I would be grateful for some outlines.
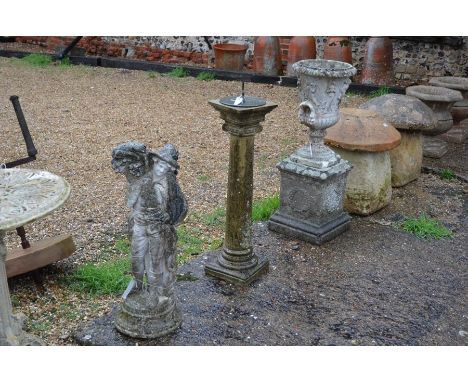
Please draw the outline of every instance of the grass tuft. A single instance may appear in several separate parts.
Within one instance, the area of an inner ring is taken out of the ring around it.
[[[156,78],[158,75],[158,73],[154,71],[149,71],[148,73],[148,77],[151,78]]]
[[[50,65],[52,61],[51,57],[47,55],[34,53],[35,54],[30,54],[22,58],[21,61],[22,61],[34,66],[44,67]]]
[[[85,264],[81,266],[70,276],[66,280],[69,287],[74,290],[83,292],[87,292],[93,295],[111,295],[123,292],[131,279],[130,262],[130,258],[122,258],[98,264]]]
[[[202,216],[201,219],[204,224],[211,226],[216,226],[220,227],[224,225],[225,223],[226,211],[224,207],[218,207],[211,213]]]
[[[203,81],[210,81],[215,79],[215,74],[211,72],[202,72],[197,75],[196,79]]]
[[[401,229],[407,232],[412,233],[418,237],[424,239],[432,238],[439,239],[443,237],[453,237],[453,233],[442,224],[435,220],[428,218],[422,213],[418,218],[408,218],[404,220],[401,224]]]
[[[279,207],[280,203],[279,194],[274,195],[254,202],[252,206],[252,221],[264,221],[268,220],[271,216]]]
[[[449,169],[443,169],[440,173],[440,178],[444,180],[449,180],[449,181],[454,179],[455,177],[455,175],[453,171]]]
[[[180,67],[176,67],[178,68],[175,68],[170,72],[167,74],[172,77],[182,78],[187,76],[188,74],[185,68]]]
[[[390,93],[390,89],[387,86],[383,85],[378,89],[374,91],[370,92],[369,96],[372,98],[373,98],[385,95]]]

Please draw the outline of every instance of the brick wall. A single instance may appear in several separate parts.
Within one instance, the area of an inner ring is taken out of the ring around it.
[[[214,57],[209,44],[236,42],[246,43],[248,47],[246,58],[247,67],[251,68],[254,44],[254,36],[207,36],[208,44],[203,36],[117,36],[93,37],[85,36],[78,45],[86,54],[115,57],[124,57],[169,63],[212,65]],[[399,80],[411,80],[417,82],[426,82],[430,77],[447,75],[462,76],[468,76],[468,37],[464,37],[462,46],[458,47],[437,43],[431,43],[393,39],[395,78]],[[56,37],[31,36],[17,38],[18,42],[37,44],[54,50],[59,47],[71,42],[74,37]],[[362,68],[367,37],[352,37],[353,63],[359,72]],[[288,47],[291,36],[281,36],[280,41],[283,65],[286,66]],[[317,58],[322,58],[326,36],[316,36]]]

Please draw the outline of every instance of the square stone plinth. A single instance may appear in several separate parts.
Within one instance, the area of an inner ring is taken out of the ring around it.
[[[318,170],[293,162],[288,158],[278,165],[281,175],[280,208],[270,219],[268,225],[269,229],[291,237],[317,244],[321,244],[332,239],[348,229],[350,221],[349,215],[343,211],[343,203],[345,192],[347,174],[351,167],[347,161],[342,160],[334,166],[325,170]]]
[[[210,258],[205,266],[205,274],[236,284],[249,284],[261,276],[262,274],[267,273],[269,266],[269,260],[263,256],[257,256],[258,262],[255,266],[247,269],[229,269],[218,263],[218,256],[222,256],[222,249],[215,251],[207,254]]]

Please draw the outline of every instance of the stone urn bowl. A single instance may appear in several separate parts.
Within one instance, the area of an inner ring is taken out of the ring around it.
[[[462,101],[455,102],[451,110],[454,126],[445,134],[440,137],[447,141],[458,142],[463,142],[468,136],[468,123],[462,124],[462,121],[468,118],[468,78],[462,77],[435,77],[430,79],[429,84],[433,86],[443,87],[455,90],[460,91],[463,97]]]
[[[384,207],[390,203],[392,194],[391,179],[391,161],[389,151],[400,145],[401,137],[399,132],[382,118],[378,113],[368,110],[352,108],[342,108],[340,121],[326,131],[325,142],[333,148],[344,159],[349,161],[354,166],[347,177],[346,192],[344,202],[344,208],[349,212],[361,215],[368,215]]]
[[[392,187],[398,187],[403,186],[419,177],[421,171],[422,159],[422,137],[421,133],[427,129],[433,129],[437,122],[431,109],[425,104],[417,98],[398,94],[388,94],[383,96],[377,97],[361,105],[360,108],[367,109],[377,112],[383,117],[385,121],[395,127],[401,133],[401,142],[399,146],[391,150],[390,153],[392,172]]]
[[[463,100],[462,94],[458,91],[442,87],[422,85],[417,85],[406,88],[406,94],[417,98],[424,102],[427,106],[431,108],[434,113],[438,123],[431,129],[425,129],[423,133],[424,137],[423,144],[423,154],[428,157],[435,158],[441,158],[447,151],[447,143],[440,139],[434,137],[448,131],[453,125],[453,119],[450,111],[455,102]]]
[[[330,167],[339,162],[339,157],[330,149],[324,145],[323,140],[325,133],[325,129],[337,123],[340,117],[339,112],[339,106],[342,98],[351,82],[350,77],[356,73],[356,69],[350,64],[339,61],[315,59],[297,61],[292,67],[298,77],[300,106],[299,104],[299,121],[309,127],[310,145],[302,148],[297,152],[297,157],[303,164],[318,168]]]

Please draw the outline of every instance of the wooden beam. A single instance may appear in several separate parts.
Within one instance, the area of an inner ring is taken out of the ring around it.
[[[17,249],[8,251],[6,259],[6,272],[8,278],[38,269],[54,262],[65,258],[73,254],[76,249],[75,245],[71,236],[67,234],[42,240],[31,244],[31,247],[24,249]]]

